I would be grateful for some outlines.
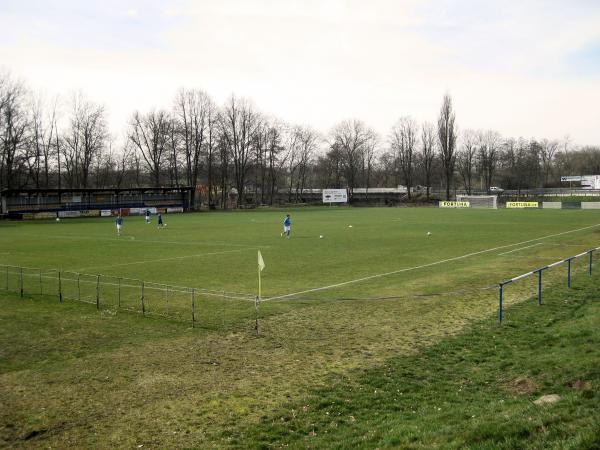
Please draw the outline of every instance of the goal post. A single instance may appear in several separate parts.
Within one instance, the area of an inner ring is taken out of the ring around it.
[[[468,202],[470,208],[486,208],[497,209],[497,195],[456,195],[457,202]]]

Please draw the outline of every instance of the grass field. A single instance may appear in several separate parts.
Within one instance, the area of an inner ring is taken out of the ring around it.
[[[498,290],[488,288],[505,279],[600,245],[600,212],[548,210],[454,210],[406,208],[367,209],[317,208],[292,210],[292,239],[279,236],[284,210],[175,215],[166,217],[167,228],[160,230],[137,217],[126,218],[122,237],[116,238],[112,219],[94,219],[54,222],[0,223],[0,264],[77,272],[108,277],[122,277],[198,288],[199,328],[193,329],[179,319],[187,318],[188,299],[182,299],[180,314],[174,320],[123,313],[115,307],[114,292],[102,291],[102,309],[75,302],[57,303],[54,280],[44,278],[40,296],[34,277],[27,281],[25,300],[2,291],[0,375],[1,439],[6,447],[126,447],[261,448],[289,443],[293,447],[338,448],[446,447],[455,448],[486,441],[491,449],[503,426],[474,421],[491,429],[482,437],[471,425],[451,431],[461,416],[426,412],[422,409],[438,403],[446,409],[464,401],[449,394],[427,367],[435,361],[463,352],[447,349],[470,342],[496,342],[498,333],[522,342],[521,359],[527,360],[527,339],[533,352],[549,332],[568,333],[573,305],[559,302],[579,288],[576,311],[590,310],[584,321],[597,320],[597,306],[586,303],[598,293],[586,274],[586,260],[574,261],[574,289],[566,293],[564,268],[558,267],[544,274],[545,297],[555,308],[544,308],[543,331],[527,329],[535,312],[517,304],[535,293],[533,278],[508,286],[506,324],[500,330],[494,321]],[[504,359],[517,353],[517,343],[489,360],[489,347],[479,345],[471,357],[446,361],[464,374],[447,380],[452,387],[467,383],[473,390],[467,400],[482,412],[490,399],[490,381],[482,375],[468,382],[470,370],[479,375],[478,361],[489,361],[489,370],[518,376],[520,368]],[[410,384],[411,411],[419,411],[408,428],[394,417],[391,397],[382,406],[357,390],[345,392],[340,379],[363,385],[363,371],[374,384],[405,378],[406,367],[421,363]],[[262,252],[267,268],[262,272],[263,298],[259,308],[260,334],[254,333],[257,280],[257,249]],[[571,441],[561,431],[553,442],[564,443],[591,442],[588,433],[599,428],[597,418],[575,424],[584,431]],[[598,334],[586,323],[582,340],[576,335],[565,347],[565,352],[598,342]],[[597,371],[579,375],[584,382],[582,401],[597,392]],[[348,402],[344,407],[345,421],[328,420],[334,410],[314,398]],[[530,427],[506,425],[508,434],[526,441],[533,432]],[[598,361],[598,352],[591,351],[589,360],[577,361],[585,369]],[[375,414],[374,422],[353,423],[359,415]],[[463,337],[478,322],[478,337]],[[151,308],[163,301],[158,297],[150,299]],[[525,397],[519,397],[516,408],[521,408]],[[432,418],[442,431],[433,431]],[[580,407],[589,414],[590,403]],[[532,388],[527,398],[541,390]],[[504,422],[513,424],[510,413]]]

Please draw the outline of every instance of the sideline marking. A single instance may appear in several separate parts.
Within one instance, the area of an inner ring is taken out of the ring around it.
[[[222,254],[238,252],[241,252],[248,249],[239,249],[235,250],[230,250],[218,252],[203,253],[191,255],[182,256],[149,260],[138,261],[134,262],[114,264],[99,266],[95,266],[82,268],[77,271],[75,271],[80,273],[91,269],[108,268],[120,266],[134,265],[174,260],[206,256]]]
[[[329,289],[359,282],[419,269],[433,266],[474,256],[506,248],[529,243],[576,232],[600,226],[600,224],[596,224],[563,232],[511,244],[496,247],[442,260],[426,264],[406,268],[384,273],[372,275],[356,279],[330,285],[283,295],[261,299],[263,301],[281,299],[307,293]]]
[[[93,240],[99,240],[115,242],[146,243],[171,244],[185,245],[212,246],[222,246],[252,248],[268,248],[272,247],[267,245],[247,244],[238,244],[221,241],[196,241],[192,240],[187,242],[183,241],[172,241],[152,240],[134,237],[136,236],[126,234],[122,234],[121,237],[108,238],[106,237],[80,236],[58,235],[53,235],[49,238],[69,239],[82,240],[82,239]],[[36,234],[19,234],[19,237],[23,236],[30,237],[40,237]]]
[[[506,255],[511,253],[515,252],[529,248],[540,245],[544,244],[542,243],[538,243],[523,247],[522,247],[509,251],[498,254],[498,256]]]

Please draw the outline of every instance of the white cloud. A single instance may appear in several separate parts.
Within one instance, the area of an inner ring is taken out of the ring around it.
[[[359,117],[385,134],[398,117],[409,114],[420,120],[435,120],[445,90],[453,95],[461,128],[493,128],[508,136],[560,137],[568,133],[580,144],[600,144],[600,113],[595,105],[600,103],[600,74],[589,73],[584,78],[569,70],[565,57],[599,38],[600,7],[561,2],[558,8],[539,1],[510,2],[490,1],[403,1],[381,0],[372,2],[335,0],[327,1],[229,0],[207,1],[161,5],[148,23],[140,3],[125,6],[128,17],[135,18],[136,28],[104,18],[101,24],[110,35],[112,26],[120,31],[109,47],[91,40],[83,45],[69,45],[54,36],[62,31],[49,20],[35,18],[42,26],[33,36],[23,32],[27,19],[14,12],[11,18],[0,12],[0,26],[7,25],[11,38],[0,37],[0,60],[37,87],[63,93],[80,88],[90,97],[105,104],[111,113],[113,130],[122,129],[133,110],[170,106],[175,92],[181,86],[203,88],[220,103],[232,92],[253,98],[258,107],[285,120],[306,123],[325,132],[340,119]]]

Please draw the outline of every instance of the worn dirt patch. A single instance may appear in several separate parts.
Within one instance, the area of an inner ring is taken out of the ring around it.
[[[539,386],[532,380],[526,377],[519,377],[506,384],[506,389],[510,392],[521,395],[529,394],[535,391]]]
[[[568,387],[578,390],[587,391],[592,389],[592,385],[590,381],[582,380],[575,380],[568,383],[567,384]]]

